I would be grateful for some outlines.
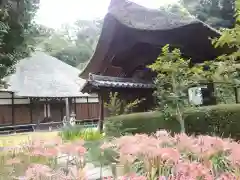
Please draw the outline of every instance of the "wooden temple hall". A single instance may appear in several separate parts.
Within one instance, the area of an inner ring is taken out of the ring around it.
[[[74,67],[70,66],[55,58],[47,55],[41,52],[36,52],[30,57],[19,61],[16,66],[16,72],[10,76],[4,79],[8,85],[8,87],[0,91],[0,130],[6,128],[46,124],[48,126],[61,125],[63,119],[66,114],[66,98],[68,99],[69,109],[69,114],[73,113],[76,114],[76,120],[89,121],[97,120],[99,116],[99,106],[97,94],[80,93],[79,90],[80,86],[84,84],[85,80],[79,78],[80,71]]]
[[[79,76],[88,80],[83,87],[81,92],[98,93],[101,101],[107,100],[106,92],[114,91],[119,92],[126,98],[146,97],[148,103],[144,102],[145,106],[143,110],[152,109],[153,99],[152,94],[154,87],[152,83],[155,76],[146,66],[154,62],[160,53],[163,46],[169,44],[171,48],[179,48],[185,57],[191,58],[193,63],[199,63],[205,60],[213,59],[220,54],[220,50],[213,47],[209,38],[217,37],[221,34],[214,29],[189,15],[175,14],[162,10],[155,10],[146,8],[126,0],[112,0],[108,9],[108,13],[105,17],[102,30],[95,52],[87,66]],[[101,109],[100,115],[102,120],[104,116]],[[102,104],[102,109],[103,109],[103,101]]]

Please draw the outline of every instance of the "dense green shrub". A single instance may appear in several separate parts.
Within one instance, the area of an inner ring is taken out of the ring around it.
[[[195,108],[190,108],[185,110],[184,113],[185,124],[186,128],[186,132],[190,134],[206,134],[217,135],[226,137],[230,136],[237,139],[240,139],[240,105],[234,104],[221,104],[223,105],[210,106]],[[169,118],[166,120],[161,112],[148,112],[146,113],[138,113],[107,118],[105,125],[105,131],[107,135],[112,136],[112,135],[117,136],[121,134],[128,133],[151,133],[156,131],[159,129],[164,129],[169,130],[172,132],[180,132],[180,126],[174,117]]]
[[[101,133],[95,129],[91,128],[86,128],[80,125],[77,125],[73,126],[69,126],[63,127],[59,133],[59,136],[64,140],[73,140],[82,139],[86,141],[96,141],[100,140],[104,138],[104,134]]]
[[[223,105],[210,106],[194,109],[187,110],[185,113],[186,118],[185,119],[187,132],[190,134],[208,134],[221,136],[225,137],[229,137],[230,136],[237,139],[240,139],[240,105],[236,104],[221,104]]]
[[[105,129],[106,135],[111,136],[117,136],[128,133],[149,133],[156,132],[157,129],[165,129],[170,130],[175,132],[179,132],[180,131],[180,127],[178,122],[174,120],[168,119],[170,120],[164,120],[164,118],[161,112],[146,112],[142,113],[137,113],[126,115],[117,116],[108,118],[106,121],[105,125]]]

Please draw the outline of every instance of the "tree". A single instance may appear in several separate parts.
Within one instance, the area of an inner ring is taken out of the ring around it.
[[[67,24],[62,26],[61,30],[54,30],[48,29],[45,27],[41,27],[46,30],[42,31],[45,36],[40,34],[38,39],[39,41],[37,48],[45,51],[49,53],[49,54],[70,65],[76,67],[80,64],[85,63],[89,60],[92,55],[99,37],[101,29],[102,21],[97,20],[95,21],[78,20],[75,24],[71,26]]]
[[[174,115],[180,123],[182,132],[186,131],[185,130],[184,119],[183,114],[184,108],[188,106],[187,99],[186,90],[189,85],[203,82],[216,84],[217,83],[227,84],[228,86],[235,87],[239,87],[240,83],[239,78],[240,76],[237,64],[237,60],[239,59],[240,55],[240,10],[240,0],[236,0],[236,20],[235,27],[231,29],[224,29],[220,37],[212,40],[212,42],[216,48],[226,46],[230,47],[230,53],[222,55],[213,60],[207,61],[201,64],[196,64],[191,67],[189,65],[190,60],[184,59],[182,58],[181,53],[179,49],[169,50],[169,46],[167,45],[163,48],[161,54],[156,61],[156,62],[149,66],[153,71],[157,73],[157,76],[155,80],[156,89],[155,94],[159,101],[160,106],[170,108],[174,111]]]
[[[30,40],[33,36],[33,29],[34,25],[33,25],[32,21],[38,8],[39,2],[38,0],[20,0],[16,1],[12,0],[3,0],[0,4],[0,80],[8,75],[13,72],[15,63],[20,59],[25,57],[29,55],[32,50],[32,45]]]
[[[115,92],[115,93],[110,92],[109,97],[109,98],[108,102],[104,104],[105,108],[107,109],[110,116],[117,116],[119,115],[132,113],[134,108],[135,108],[146,99],[142,98],[143,99],[136,99],[133,101],[129,101],[123,100],[119,97],[119,93]]]
[[[84,63],[88,61],[90,58],[92,54],[92,51],[90,49],[83,45],[81,46],[72,45],[72,46],[65,47],[62,51],[55,53],[54,56],[59,59],[74,67],[77,67],[80,63]]]
[[[162,10],[170,12],[174,14],[185,16],[186,15],[190,15],[189,11],[181,4],[177,3],[175,4],[166,5],[161,7],[160,6],[160,10]]]
[[[186,106],[188,106],[188,97],[186,93],[187,87],[195,81],[194,77],[203,71],[200,67],[195,66],[191,68],[189,67],[190,59],[183,59],[179,49],[175,49],[171,51],[169,49],[169,45],[167,45],[162,48],[162,52],[155,62],[149,66],[153,71],[157,73],[157,77],[155,79],[155,83],[156,87],[155,96],[157,97],[160,107],[169,109],[174,110],[174,115],[177,119],[180,124],[182,132],[185,132],[185,126],[183,114],[183,111]]]
[[[184,59],[179,49],[170,50],[169,45],[167,45],[162,48],[162,52],[155,62],[148,67],[158,74],[155,79],[156,92],[155,90],[154,94],[159,102],[159,106],[165,114],[173,116],[177,119],[180,124],[181,130],[183,132],[185,132],[184,113],[185,108],[190,106],[188,99],[188,88],[192,86],[196,86],[200,84],[210,84],[221,83],[231,85],[236,85],[236,69],[234,65],[235,61],[231,59],[223,59],[223,56],[218,57],[216,60],[206,61],[201,64],[196,64],[190,67],[190,59]],[[222,67],[229,67],[226,69],[222,70]]]
[[[84,20],[77,20],[75,24],[76,28],[75,30],[77,37],[76,44],[79,45],[84,43],[85,45],[89,47],[92,51],[92,53],[95,49],[96,44],[99,38],[102,27],[103,21],[101,20],[88,21]]]
[[[234,6],[235,0],[186,0],[182,0],[182,5],[193,15],[197,18],[206,23],[216,28],[230,28],[234,26],[235,19],[234,18]]]
[[[53,29],[40,24],[33,23],[32,28],[32,35],[30,39],[29,40],[30,42],[29,43],[33,45],[35,48],[39,48],[42,49],[42,47],[46,41],[50,37],[55,33],[55,30]]]
[[[236,5],[236,14],[235,18],[236,20],[235,25],[234,27],[230,29],[226,29],[222,30],[221,34],[222,35],[218,38],[213,39],[213,44],[214,44],[216,48],[226,48],[230,49],[230,53],[226,54],[224,54],[216,59],[221,62],[221,63],[218,69],[217,76],[214,77],[216,77],[221,79],[221,80],[226,82],[236,88],[239,88],[240,81],[239,80],[240,74],[239,69],[240,45],[240,38],[239,40],[240,34],[240,0],[236,0],[235,7]]]

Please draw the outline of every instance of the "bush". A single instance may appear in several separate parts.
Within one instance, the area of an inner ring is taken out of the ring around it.
[[[231,136],[233,138],[240,139],[240,105],[236,104],[223,104],[221,105],[212,106],[208,106],[197,108],[189,108],[185,110],[184,115],[186,130],[187,134],[206,134],[222,136],[227,137]],[[162,112],[148,112],[146,113],[138,113],[113,117],[111,117],[106,120],[105,129],[106,135],[113,136],[119,136],[120,134],[131,133],[152,133],[159,129],[164,129],[169,130],[172,132],[180,132],[180,125],[176,120],[174,116],[165,120]]]
[[[74,125],[76,126],[71,126],[63,127],[59,134],[60,137],[64,140],[73,140],[82,139],[86,141],[96,141],[100,140],[104,138],[104,134],[103,134],[96,130],[92,128],[83,128],[85,127],[78,125]]]
[[[105,126],[105,131],[107,136],[118,136],[129,133],[134,133],[132,134],[139,133],[148,133],[156,132],[156,130],[161,128],[162,129],[170,130],[175,132],[179,132],[180,128],[178,122],[174,120],[170,119],[166,121],[163,116],[161,112],[145,112],[143,113],[137,113],[126,115],[117,116],[108,118],[106,121]]]
[[[239,140],[240,138],[240,105],[236,104],[221,104],[223,105],[209,106],[203,107],[196,109],[190,109],[185,112],[185,115],[186,129],[189,134],[205,134],[216,135],[226,137],[231,137]]]

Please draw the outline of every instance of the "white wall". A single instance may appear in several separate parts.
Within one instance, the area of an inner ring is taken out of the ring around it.
[[[0,92],[0,105],[11,105],[12,103],[12,96],[11,92]],[[28,98],[21,97],[14,95],[15,99],[14,100],[14,104],[30,104],[30,99]],[[88,97],[88,102],[91,103],[96,103],[100,102],[98,100],[98,96],[94,94]],[[79,97],[81,98],[76,98],[76,103],[87,103],[87,97]],[[45,101],[45,99],[41,99],[41,101]],[[5,98],[6,99],[1,99],[1,98]],[[74,100],[73,101],[74,103]]]
[[[0,105],[10,105],[12,104],[12,100],[11,97],[12,99],[12,94],[9,92],[0,92],[0,101]],[[14,104],[30,104],[30,100],[27,98],[25,98],[14,95]],[[7,99],[1,99],[2,98],[9,98]]]
[[[98,98],[94,97],[89,97],[88,100],[89,103],[98,103],[99,102]],[[76,103],[87,103],[87,98],[83,97],[85,98],[78,98],[76,99]]]

